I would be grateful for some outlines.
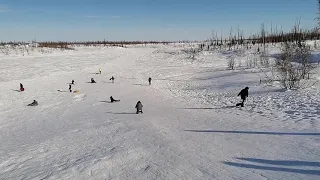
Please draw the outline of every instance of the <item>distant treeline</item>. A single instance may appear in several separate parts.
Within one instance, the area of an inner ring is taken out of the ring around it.
[[[307,31],[298,30],[298,28],[293,28],[292,32],[288,32],[272,33],[268,34],[262,30],[261,34],[251,36],[246,38],[239,33],[236,35],[231,35],[226,38],[222,38],[214,37],[205,42],[211,42],[211,45],[222,45],[226,44],[230,45],[243,44],[265,44],[269,43],[292,42],[299,42],[309,40],[320,40],[320,33],[316,30],[305,30]],[[42,42],[38,42],[34,41],[30,42],[1,42],[0,45],[4,46],[5,45],[10,45],[14,46],[21,45],[31,45],[39,47],[59,48],[68,49],[72,49],[71,45],[72,46],[101,46],[101,45],[105,46],[109,46],[124,47],[127,45],[134,45],[157,44],[182,43],[196,42],[194,41],[134,41],[107,41],[75,41],[74,42],[68,41],[60,41],[56,42],[52,41]]]

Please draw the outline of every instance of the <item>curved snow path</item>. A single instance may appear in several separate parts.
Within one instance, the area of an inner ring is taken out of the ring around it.
[[[319,126],[315,127],[316,131],[302,131],[288,128],[284,122],[273,120],[259,114],[252,114],[230,107],[223,109],[205,108],[193,98],[185,99],[184,92],[178,88],[186,84],[185,80],[191,80],[190,75],[202,72],[200,66],[179,62],[182,55],[168,53],[167,47],[152,48],[104,49],[96,52],[69,53],[68,58],[61,56],[42,57],[37,60],[26,58],[24,63],[31,65],[35,60],[40,68],[47,66],[43,72],[38,69],[32,70],[22,64],[14,70],[22,74],[12,75],[11,81],[7,79],[0,83],[1,87],[0,138],[0,179],[147,179],[244,179],[248,180],[267,179],[318,179],[320,175]],[[79,89],[80,93],[59,92],[56,90],[67,90],[67,85],[73,78],[76,82],[74,89]],[[134,105],[139,100],[143,102],[144,114],[135,115]],[[20,79],[27,90],[21,94],[10,89],[19,85]],[[40,104],[36,107],[24,106],[36,98]],[[122,101],[116,103],[108,103],[110,95]],[[50,65],[41,61],[48,58],[59,63]],[[150,75],[154,79],[152,87],[147,85],[147,79]],[[116,77],[115,84],[110,83],[109,79],[112,75]],[[95,78],[96,84],[87,83],[91,77]],[[102,67],[102,75],[94,74]],[[69,63],[77,67],[70,71]]]

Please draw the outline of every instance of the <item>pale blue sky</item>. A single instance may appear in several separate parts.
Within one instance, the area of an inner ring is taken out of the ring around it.
[[[49,40],[56,41],[60,40],[64,41],[83,40],[141,40],[203,40],[211,37],[213,31],[227,35],[231,27],[236,30],[238,26],[247,34],[260,31],[261,23],[265,23],[265,27],[269,28],[272,22],[274,28],[277,24],[279,30],[282,25],[284,30],[288,30],[294,24],[297,19],[301,19],[301,26],[305,28],[313,28],[316,24],[317,0],[0,0],[0,39],[4,41],[17,40],[30,40],[35,39],[41,41]]]

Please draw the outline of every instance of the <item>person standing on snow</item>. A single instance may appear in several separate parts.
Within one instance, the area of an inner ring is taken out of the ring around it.
[[[141,102],[139,101],[138,101],[135,107],[137,111],[136,112],[137,115],[139,112],[143,113],[142,108],[143,106]]]
[[[101,72],[101,68],[99,68],[99,72],[101,75],[102,70]]]
[[[72,80],[71,84],[75,84],[75,82],[76,81]]]
[[[24,91],[24,88],[22,84],[20,82],[20,91]]]
[[[69,91],[72,92],[72,88],[71,90],[72,87],[70,83],[69,86]]]
[[[148,78],[149,85],[151,85],[151,81],[152,81],[151,77]]]
[[[241,107],[244,107],[244,103],[247,97],[248,97],[248,93],[249,87],[245,87],[247,88],[242,89],[238,95],[239,96],[241,96],[242,102],[243,103],[237,103],[236,106],[240,106],[241,104]]]
[[[111,82],[114,83],[115,78],[113,76],[109,79],[113,81]]]

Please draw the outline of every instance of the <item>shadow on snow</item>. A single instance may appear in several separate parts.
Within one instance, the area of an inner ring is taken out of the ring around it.
[[[111,112],[107,112],[105,113],[112,114],[137,114],[133,112],[123,112],[115,113]]]
[[[290,166],[305,166],[320,167],[320,162],[316,162],[302,161],[282,160],[269,160],[265,159],[247,158],[237,158],[235,159],[242,160],[257,163],[268,164],[273,165]]]
[[[181,109],[195,110],[211,110],[226,109],[234,108],[237,106],[233,105],[235,106],[227,106],[223,107],[211,108],[210,107],[206,108],[183,108]]]
[[[183,130],[185,131],[192,132],[209,133],[219,133],[236,134],[248,134],[265,135],[280,135],[280,136],[284,135],[301,136],[320,136],[320,133],[301,133],[279,132],[273,132],[255,131],[229,131],[211,130]]]
[[[226,165],[242,168],[252,169],[265,170],[270,171],[285,172],[310,175],[315,175],[319,176],[320,174],[320,170],[313,170],[303,169],[291,168],[281,167],[269,166],[257,165],[241,163],[231,162],[224,162],[226,161],[222,162]],[[264,159],[246,158],[235,158],[237,159],[251,162],[256,163],[271,165],[288,166],[307,166],[320,167],[320,162],[297,161],[283,160],[268,160]]]

